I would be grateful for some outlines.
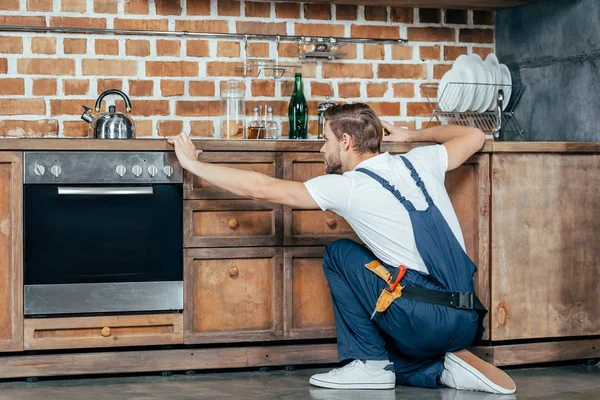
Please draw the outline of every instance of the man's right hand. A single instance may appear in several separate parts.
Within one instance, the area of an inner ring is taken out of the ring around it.
[[[382,124],[389,133],[390,131],[390,135],[383,137],[382,141],[401,142],[411,142],[411,137],[410,130],[392,125],[384,121],[381,121]]]

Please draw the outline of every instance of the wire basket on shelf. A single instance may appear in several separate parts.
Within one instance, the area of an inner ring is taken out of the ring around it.
[[[435,119],[441,125],[448,125],[452,124],[475,127],[487,133],[491,133],[495,140],[502,140],[505,134],[514,133],[523,138],[523,131],[514,115],[514,111],[523,93],[524,87],[516,85],[455,82],[449,82],[440,88],[440,84],[425,84],[420,86],[432,109],[433,113],[428,125]]]

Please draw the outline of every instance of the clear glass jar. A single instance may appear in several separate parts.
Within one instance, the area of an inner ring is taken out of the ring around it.
[[[228,86],[221,92],[220,101],[221,116],[220,133],[220,138],[225,139],[243,139],[245,130],[245,96],[244,91],[237,87],[238,81],[234,79],[231,79],[227,81]]]

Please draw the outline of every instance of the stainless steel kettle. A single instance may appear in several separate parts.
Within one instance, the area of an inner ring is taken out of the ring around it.
[[[97,138],[108,139],[130,139],[135,137],[135,123],[131,118],[123,113],[117,112],[115,106],[111,105],[108,112],[94,115],[91,108],[83,106],[84,112],[80,118],[89,123],[90,136]],[[127,95],[121,91],[116,89],[111,89],[102,93],[95,102],[94,112],[99,113],[102,99],[106,96],[112,94],[116,94],[122,97],[125,102],[127,113],[131,113],[131,102]]]

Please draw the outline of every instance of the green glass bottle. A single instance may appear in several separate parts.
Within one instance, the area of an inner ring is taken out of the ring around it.
[[[301,73],[295,73],[295,84],[293,93],[288,107],[289,127],[289,139],[307,139],[308,111],[307,103],[303,93],[302,82],[302,77]]]

